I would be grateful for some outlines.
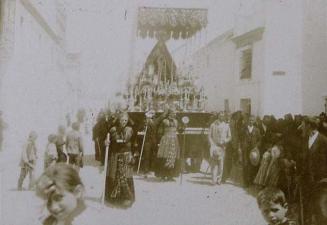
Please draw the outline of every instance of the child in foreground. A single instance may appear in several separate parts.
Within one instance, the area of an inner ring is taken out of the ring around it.
[[[257,200],[258,206],[265,220],[268,224],[269,225],[297,225],[296,221],[292,220],[287,217],[288,210],[288,206],[284,193],[279,189],[271,187],[267,187],[258,193]]]
[[[47,208],[49,214],[42,222],[43,225],[72,225],[74,220],[86,209],[83,196],[84,188],[81,180],[77,171],[73,167],[73,166],[62,163],[58,163],[48,167],[40,177],[37,181],[36,186],[36,193],[39,197],[43,198],[46,202]],[[80,224],[79,222],[76,224]]]

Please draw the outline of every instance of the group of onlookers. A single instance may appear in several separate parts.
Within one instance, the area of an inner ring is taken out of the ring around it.
[[[83,140],[82,135],[80,131],[80,123],[83,121],[78,121],[72,123],[67,132],[66,127],[61,124],[58,128],[57,133],[53,133],[48,136],[48,142],[45,148],[44,155],[44,169],[46,169],[50,166],[61,162],[71,164],[74,168],[78,169],[83,166],[83,157],[84,153]],[[23,183],[25,178],[29,173],[29,189],[33,189],[35,182],[34,176],[36,163],[39,157],[37,149],[36,141],[38,136],[35,131],[31,131],[28,136],[27,140],[23,148],[20,161],[20,166],[21,170],[20,175],[18,181],[18,190],[23,190]]]
[[[327,129],[327,121],[326,116],[323,112],[320,116],[312,117],[298,115],[294,116],[290,114],[285,115],[283,119],[276,119],[272,116],[265,115],[262,120],[258,117],[247,115],[241,112],[235,112],[229,117],[223,112],[216,114],[216,118],[209,128],[210,158],[210,162],[212,173],[212,184],[220,184],[228,179],[237,184],[241,184],[249,191],[256,194],[261,191],[258,197],[259,206],[263,207],[262,200],[263,196],[269,196],[266,198],[278,198],[281,204],[288,201],[290,205],[294,205],[298,207],[296,219],[304,225],[316,223],[321,225],[321,218],[326,222],[326,217],[321,217],[323,210],[327,210],[327,205],[321,208],[317,202],[322,198],[312,198],[322,191],[317,191],[317,186],[321,187],[326,185],[326,181],[321,184],[322,180],[327,177],[327,139],[325,136]],[[283,223],[275,218],[276,222],[270,221],[269,224],[290,224],[288,223]],[[273,212],[270,217],[274,217]],[[327,199],[327,195],[323,198]]]
[[[323,178],[327,178],[327,137],[327,118],[325,114],[315,117],[288,114],[279,119],[267,114],[261,119],[239,111],[229,115],[222,112],[213,115],[208,134],[209,150],[209,159],[212,175],[212,185],[218,185],[230,181],[236,184],[240,184],[250,192],[256,194],[260,191],[262,197],[258,201],[260,207],[264,209],[265,203],[260,202],[264,196],[281,199],[282,207],[288,202],[290,206],[297,206],[297,219],[292,218],[306,225],[319,221],[315,208],[309,207],[314,205],[312,196],[316,196],[316,187]],[[145,137],[143,141],[136,142],[133,138],[138,130],[135,123],[126,115],[127,120],[126,124],[118,121],[118,117],[111,114],[100,114],[99,119],[93,130],[93,138],[96,150],[96,158],[104,164],[104,155],[106,144],[106,135],[110,132],[110,154],[118,154],[110,159],[110,177],[107,182],[109,202],[112,198],[120,199],[115,193],[129,193],[130,199],[127,205],[134,201],[134,189],[131,172],[135,163],[135,156],[140,156],[140,152],[133,151],[135,143],[142,144],[141,160],[144,177],[146,178],[151,170],[155,171],[155,176],[164,181],[168,181],[179,175],[182,169],[180,165],[182,157],[177,136],[180,125],[173,110],[168,111],[155,118],[153,110],[145,113]],[[124,171],[116,168],[130,168]],[[127,180],[116,179],[122,176]],[[115,190],[109,190],[109,187],[115,187]],[[120,162],[121,167],[116,166]],[[288,220],[293,224],[293,220]]]
[[[213,115],[208,134],[209,152],[209,160],[212,174],[211,185],[220,185],[226,182],[242,185],[248,191],[257,196],[258,205],[264,217],[269,224],[281,225],[286,224],[317,225],[327,224],[327,137],[327,117],[323,112],[320,116],[314,117],[287,114],[281,119],[276,119],[272,116],[265,116],[261,119],[238,111],[230,115],[222,112]],[[136,124],[129,116],[127,112],[119,111],[114,113],[106,112],[100,112],[97,122],[93,129],[93,139],[95,146],[95,158],[102,166],[106,164],[105,159],[105,152],[109,149],[107,162],[106,179],[104,194],[106,203],[125,208],[132,206],[135,200],[135,192],[133,178],[137,159],[141,153],[142,170],[145,179],[154,170],[154,175],[164,181],[170,181],[182,171],[181,162],[183,158],[177,135],[182,130],[173,110],[168,109],[157,118],[152,110],[145,113],[145,127],[142,142],[141,152],[134,151],[135,145],[141,144],[135,140],[137,133]],[[70,188],[71,183],[64,185],[79,201],[79,190],[83,187],[78,174],[79,168],[83,166],[83,157],[84,151],[82,137],[79,131],[79,122],[71,123],[71,129],[67,134],[65,126],[59,126],[57,134],[49,134],[44,157],[44,165],[45,171],[41,179],[36,182],[37,192],[50,192],[49,186],[44,185],[46,179],[52,183],[59,179],[56,188],[67,178],[75,180],[74,185]],[[20,191],[24,180],[28,173],[30,177],[30,189],[35,185],[34,172],[37,159],[36,141],[37,137],[37,132],[31,131],[23,151],[20,164],[21,172],[18,183],[18,188]],[[51,195],[47,200],[50,208],[59,199]],[[61,219],[51,214],[43,224],[51,224],[51,221]],[[60,170],[68,176],[62,180],[56,177]],[[49,208],[50,213],[55,209]]]
[[[36,143],[38,135],[35,131],[31,131],[23,148],[19,165],[21,169],[18,181],[18,190],[23,190],[23,182],[27,175],[29,175],[29,190],[35,190],[37,195],[45,201],[46,210],[43,210],[42,214],[33,224],[51,225],[68,224],[83,224],[86,220],[81,216],[86,208],[83,197],[84,187],[79,175],[79,168],[83,166],[83,160],[84,150],[82,136],[80,130],[80,125],[83,121],[79,113],[77,116],[77,122],[67,124],[69,129],[67,132],[65,126],[60,125],[56,134],[52,134],[48,135],[48,141],[44,153],[44,170],[41,176],[35,181],[35,168],[39,157]]]

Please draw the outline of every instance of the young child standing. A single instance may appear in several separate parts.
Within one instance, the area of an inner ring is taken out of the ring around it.
[[[25,178],[28,173],[29,175],[29,189],[32,189],[34,184],[34,171],[37,158],[37,154],[36,143],[37,135],[35,131],[31,131],[28,137],[28,139],[26,144],[23,149],[21,157],[20,164],[21,170],[18,182],[18,190],[22,190],[22,186]]]
[[[67,147],[66,149],[68,154],[69,160],[69,164],[73,165],[78,171],[80,167],[83,167],[83,158],[84,152],[82,136],[79,130],[80,129],[80,125],[77,121],[72,124],[72,129],[67,135],[66,143]]]
[[[45,151],[44,160],[44,169],[45,169],[54,164],[55,164],[58,158],[58,155],[56,146],[57,136],[54,134],[50,134],[48,137],[48,143]]]
[[[279,189],[273,187],[269,187],[264,189],[258,193],[257,200],[258,206],[264,218],[268,224],[269,225],[297,225],[296,221],[292,220],[287,217],[288,210],[288,206],[284,193]]]

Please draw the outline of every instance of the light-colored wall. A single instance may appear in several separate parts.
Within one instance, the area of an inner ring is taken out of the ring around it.
[[[132,48],[132,37],[136,39],[136,34],[132,34],[133,27],[133,23],[135,23],[136,1],[123,0],[113,2],[109,5],[107,0],[88,1],[78,0],[71,0],[72,9],[67,17],[67,31],[66,48],[69,53],[79,54],[80,67],[78,72],[72,70],[73,76],[82,77],[79,82],[79,87],[82,91],[80,97],[78,98],[79,104],[86,104],[99,110],[99,106],[104,107],[110,98],[113,101],[116,92],[125,90],[132,55],[138,50]],[[125,18],[125,9],[127,11]]]
[[[264,30],[262,39],[253,43],[252,80],[239,80],[240,56],[241,49],[231,47],[228,42],[220,42],[220,48],[214,48],[211,42],[206,47],[212,55],[220,56],[221,61],[217,64],[202,69],[203,74],[208,74],[204,80],[208,98],[208,109],[223,109],[223,98],[218,96],[230,96],[230,107],[232,111],[240,110],[240,98],[251,98],[252,108],[252,113],[261,116],[267,114],[281,117],[287,113],[297,114],[301,113],[310,115],[317,114],[324,110],[324,97],[327,97],[327,42],[327,2],[323,0],[276,1],[272,0],[265,1],[255,0],[241,0],[241,7],[235,11],[235,22],[233,30],[235,39],[262,26]],[[233,73],[233,81],[229,80],[228,75],[214,76],[221,71]],[[206,51],[202,50],[195,54],[205,63]],[[285,75],[272,75],[278,73]]]
[[[28,2],[33,5],[42,16],[42,17],[46,18],[47,22],[51,28],[55,31],[56,34],[63,35],[62,31],[64,27],[61,26],[65,24],[60,24],[61,20],[65,20],[65,12],[64,1],[66,0],[41,0],[43,1],[35,0],[18,0],[20,1],[24,1]]]
[[[201,78],[199,81],[198,86],[203,86],[206,94],[208,98],[206,110],[211,111],[217,111],[224,110],[224,100],[229,99],[230,110],[234,109],[233,100],[231,97],[233,92],[233,66],[235,54],[234,48],[234,44],[231,40],[232,32],[229,31],[222,35],[218,37],[211,42],[204,48],[197,52],[193,58],[193,62],[195,62],[195,74]]]
[[[265,2],[267,1],[257,0],[239,0],[239,6],[234,8],[235,13],[234,14],[235,16],[233,30],[235,36],[238,36],[255,29],[259,27],[263,27],[265,24],[265,11],[266,13]]]
[[[302,1],[266,1],[266,12],[264,40],[265,45],[264,48],[264,79],[263,110],[263,114],[272,114],[278,117],[280,117],[287,113],[297,114],[302,112],[301,83],[302,43],[303,11]],[[282,71],[286,74],[282,76],[274,76],[273,71]]]
[[[303,113],[311,115],[316,115],[323,111],[324,111],[324,100],[323,96],[327,96],[327,24],[327,2],[324,0],[313,0],[315,1],[305,0],[304,6],[303,31],[303,58],[302,62],[303,66],[302,71],[302,87],[303,109]]]
[[[262,67],[262,77],[258,93],[261,93],[261,98],[257,103],[253,102],[253,107],[258,109],[257,111],[259,115],[270,114],[280,117],[287,113],[291,113],[296,114],[300,113],[312,115],[317,114],[324,110],[324,101],[323,96],[327,96],[326,86],[327,82],[327,78],[326,74],[327,70],[326,57],[327,57],[326,8],[327,2],[322,0],[308,1],[310,0],[288,1],[264,1],[253,0],[244,2],[243,10],[238,11],[234,33],[239,35],[264,24],[263,44],[262,48],[255,54],[261,54],[262,58],[261,62],[262,66],[253,60],[254,67]],[[245,84],[240,86],[236,93],[256,97],[254,93],[249,93],[250,86]],[[283,76],[273,76],[274,71],[280,71],[286,74]],[[253,87],[256,85],[251,83]]]
[[[20,145],[26,140],[29,130],[36,130],[39,135],[39,142],[42,149],[45,145],[47,135],[51,132],[56,132],[57,126],[64,121],[64,117],[71,95],[66,84],[66,77],[64,67],[65,52],[63,48],[54,41],[30,12],[26,8],[21,1],[16,1],[15,30],[15,47],[14,54],[7,72],[4,76],[3,81],[4,114],[9,127],[7,140],[12,142],[10,146],[17,146],[18,153],[21,150]],[[47,21],[46,16],[43,20]]]
[[[1,5],[0,20],[0,76],[0,102],[1,108],[3,103],[2,84],[2,79],[8,68],[9,63],[12,57],[14,49],[15,24],[15,6],[16,2],[12,0],[1,0],[0,5]]]

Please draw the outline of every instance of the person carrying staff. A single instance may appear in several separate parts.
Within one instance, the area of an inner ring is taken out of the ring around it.
[[[105,201],[119,207],[126,208],[131,207],[135,200],[135,194],[133,176],[133,168],[134,160],[131,147],[132,147],[131,140],[133,133],[132,128],[128,125],[129,117],[127,113],[123,112],[119,115],[119,122],[110,129],[110,146],[107,175],[106,178]],[[109,142],[105,141],[106,146],[109,146]]]

